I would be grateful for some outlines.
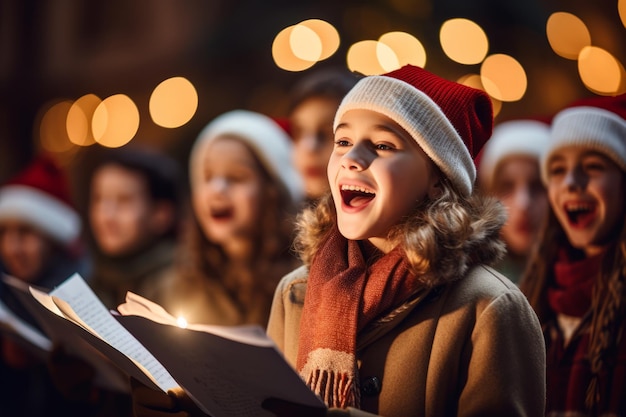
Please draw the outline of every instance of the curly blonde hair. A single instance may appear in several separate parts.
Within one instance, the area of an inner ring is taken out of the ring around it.
[[[506,219],[505,209],[497,199],[476,193],[468,197],[461,196],[448,181],[444,180],[441,183],[441,193],[438,197],[420,202],[411,214],[389,232],[388,238],[403,247],[413,273],[422,280],[423,285],[433,286],[452,280],[462,278],[469,268],[477,264],[491,265],[504,257],[505,247],[499,236],[500,230]],[[298,217],[296,224],[296,238],[294,244],[304,263],[310,265],[318,249],[337,221],[335,205],[329,192],[314,206],[303,211]]]

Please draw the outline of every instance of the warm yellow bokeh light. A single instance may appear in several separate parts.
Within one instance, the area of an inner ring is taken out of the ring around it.
[[[486,58],[482,63],[480,73],[483,85],[487,93],[498,100],[508,102],[520,100],[524,96],[527,86],[527,79],[525,71],[519,62],[509,55],[501,54],[495,54]]]
[[[275,64],[281,69],[294,72],[306,70],[314,65],[317,61],[309,61],[301,59],[295,56],[292,50],[290,43],[291,34],[295,26],[289,26],[281,31],[275,38],[272,45],[272,54]]]
[[[136,104],[127,96],[122,94],[118,94],[109,97],[102,101],[95,111],[92,120],[92,128],[95,140],[100,144],[104,146],[113,148],[122,146],[128,143],[135,135],[139,126],[139,114]]]
[[[196,89],[190,81],[183,77],[173,77],[162,82],[153,90],[149,102],[149,110],[151,117],[155,124],[168,128],[174,128],[179,127],[187,123],[193,117],[197,110],[198,106],[198,95]]]
[[[355,43],[349,49],[347,55],[347,61],[348,67],[351,71],[360,73],[364,75],[379,75],[390,71],[399,68],[399,62],[393,51],[386,45],[374,40],[367,40]]]
[[[64,100],[53,105],[43,113],[39,127],[39,141],[42,148],[50,152],[59,153],[68,151],[74,146],[68,136],[66,128],[66,121],[68,113],[72,105],[72,101],[68,100]]]
[[[390,32],[383,35],[379,38],[379,42],[388,46],[392,49],[397,58],[399,67],[409,64],[421,67],[425,67],[426,61],[426,52],[421,42],[413,36],[405,32]]]
[[[485,91],[480,75],[476,74],[468,74],[456,80],[458,83],[474,88]],[[490,96],[491,101],[493,110],[493,117],[496,117],[500,112],[502,108],[502,102],[494,97]]]
[[[339,33],[335,27],[326,21],[318,19],[310,19],[302,22],[298,25],[307,27],[315,32],[321,41],[321,52],[319,58],[316,60],[325,60],[334,54],[340,46],[340,40]]]
[[[456,62],[467,65],[477,64],[483,61],[488,52],[489,46],[488,39],[483,29],[477,24],[471,20],[460,18],[456,18],[444,22],[440,30],[440,42],[443,50],[450,59]]]
[[[579,54],[583,48],[591,45],[591,37],[588,28],[582,20],[573,14],[565,12],[556,12],[549,17],[546,26],[546,32],[549,43],[554,52],[560,56],[567,59],[576,60]]]
[[[620,17],[622,23],[625,28],[626,26],[626,0],[618,0],[618,13]]]
[[[322,53],[322,43],[320,38],[314,30],[302,24],[298,24],[294,26],[289,38],[289,44],[294,55],[298,58],[307,61],[316,62],[320,60]]]
[[[95,143],[91,126],[91,121],[95,110],[101,102],[100,98],[93,94],[87,94],[74,101],[67,115],[66,126],[68,136],[71,142],[80,146],[89,146]]]
[[[578,70],[582,81],[588,89],[598,94],[605,95],[616,95],[622,93],[624,83],[622,78],[625,72],[622,64],[611,54],[602,48],[589,46],[583,49],[580,54],[578,60]]]

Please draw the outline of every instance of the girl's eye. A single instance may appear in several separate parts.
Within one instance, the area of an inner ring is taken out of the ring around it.
[[[376,144],[375,146],[377,150],[386,151],[394,150],[396,148],[386,143],[378,143],[380,144]]]
[[[347,140],[343,139],[337,139],[339,140],[335,140],[335,145],[338,147],[342,147],[349,146],[350,144]]]
[[[553,165],[548,168],[548,174],[550,177],[561,176],[565,174],[565,167],[560,165]]]
[[[602,162],[598,161],[588,161],[583,164],[584,169],[587,171],[602,171],[605,169],[605,165]]]

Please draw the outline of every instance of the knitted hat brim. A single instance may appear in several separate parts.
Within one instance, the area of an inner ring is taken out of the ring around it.
[[[552,156],[560,149],[572,146],[584,147],[604,154],[617,164],[622,171],[626,172],[626,120],[610,111],[595,107],[580,106],[566,109],[557,114],[552,123],[551,138],[547,150],[543,155],[541,163],[542,177],[543,183],[548,184],[548,164]]]
[[[66,245],[72,244],[79,236],[81,229],[81,222],[78,213],[73,209],[47,194],[32,187],[17,185],[7,185],[0,190],[0,221],[18,220],[31,225],[54,240]]]

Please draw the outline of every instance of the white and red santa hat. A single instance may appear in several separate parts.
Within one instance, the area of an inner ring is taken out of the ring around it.
[[[65,246],[70,247],[74,245],[81,232],[81,222],[80,217],[71,200],[68,181],[64,172],[50,156],[42,155],[38,157],[23,170],[0,187],[0,223],[12,220],[18,220],[34,227],[49,237]]]
[[[489,191],[493,185],[494,179],[501,164],[508,158],[518,156],[530,157],[539,162],[543,152],[548,145],[550,136],[550,127],[549,122],[528,118],[511,120],[499,123],[494,127],[492,136],[487,142],[481,154],[478,170],[479,181],[482,188]]]
[[[492,133],[493,115],[491,100],[485,92],[442,78],[418,66],[406,65],[399,69],[379,76],[368,76],[360,80],[343,99],[336,113],[334,124],[334,130],[345,112],[355,109],[371,110],[383,114],[396,122],[413,137],[418,144],[449,180],[460,194],[467,196],[473,192],[476,175],[476,169],[474,161],[481,149]]]
[[[542,158],[542,179],[546,184],[548,180],[547,169],[550,158],[556,151],[562,148],[572,146],[581,146],[604,154],[619,166],[622,171],[626,172],[626,93],[618,96],[600,96],[578,100],[557,113],[553,119],[549,145]]]

